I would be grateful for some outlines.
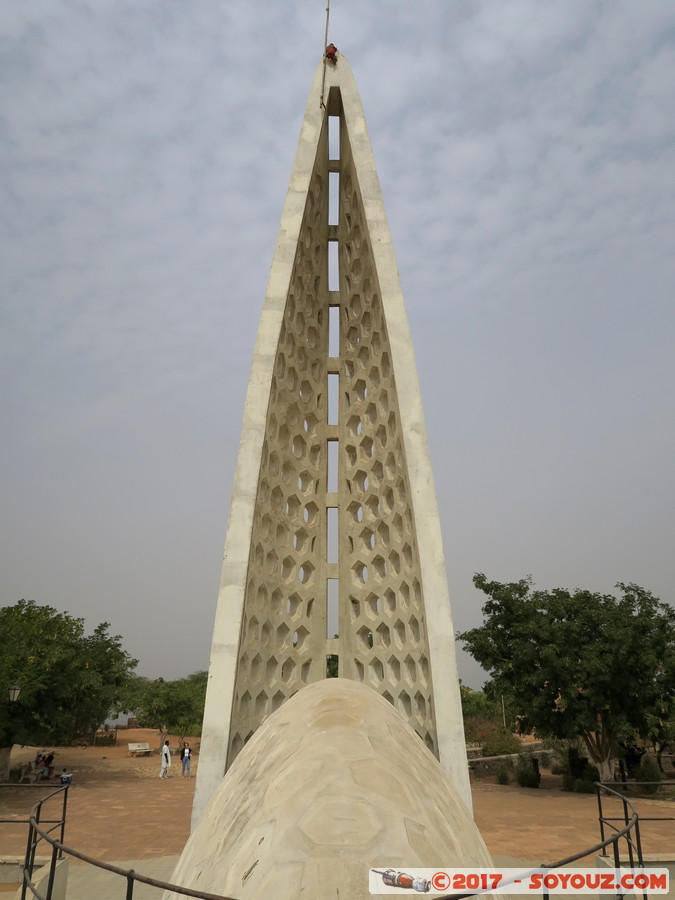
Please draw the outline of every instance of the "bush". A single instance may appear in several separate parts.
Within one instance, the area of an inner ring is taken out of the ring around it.
[[[541,778],[538,767],[538,761],[529,755],[520,755],[516,772],[516,780],[521,787],[538,788],[540,783]]]
[[[521,748],[521,743],[519,739],[510,733],[500,730],[488,736],[483,745],[483,756],[487,757],[518,753]]]
[[[578,778],[573,780],[573,791],[577,793],[588,793],[590,794],[595,792],[595,786],[593,781],[580,778]]]
[[[499,768],[497,775],[497,783],[501,785],[505,785],[509,783],[509,770],[504,766]]]
[[[661,774],[657,762],[653,757],[645,755],[642,759],[640,764],[634,772],[637,781],[646,782],[661,782]],[[647,784],[643,786],[644,793],[653,794],[657,792],[659,788],[658,784]]]

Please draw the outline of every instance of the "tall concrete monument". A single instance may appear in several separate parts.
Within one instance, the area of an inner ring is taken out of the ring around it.
[[[439,518],[414,355],[393,248],[361,104],[347,60],[339,54],[335,63],[320,63],[309,96],[265,297],[250,376],[230,512],[215,625],[193,820],[194,824],[239,753],[268,717],[302,688],[333,674],[365,684],[395,707],[439,761],[469,810],[471,806],[451,615]]]

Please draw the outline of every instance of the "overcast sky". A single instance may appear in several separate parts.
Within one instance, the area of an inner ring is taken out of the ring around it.
[[[323,46],[325,0],[13,0],[0,6],[0,477],[2,606],[27,598],[85,618],[89,628],[108,620],[146,676],[173,678],[207,667],[227,517],[247,379],[273,249],[309,86]],[[532,576],[538,586],[612,590],[616,581],[635,581],[671,603],[675,595],[674,531],[675,385],[675,6],[671,0],[415,0],[332,0],[330,37],[348,57],[362,97],[393,237],[418,361],[442,520],[455,628],[479,625],[483,597],[471,584],[476,570],[500,581]],[[483,682],[476,664],[460,653],[460,674],[474,688]]]

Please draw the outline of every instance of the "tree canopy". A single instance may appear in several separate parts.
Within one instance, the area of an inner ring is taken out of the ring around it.
[[[0,672],[2,676],[0,703],[0,752],[0,780],[6,780],[10,749],[13,744],[62,744],[71,742],[78,733],[98,727],[119,703],[137,661],[121,648],[121,636],[108,634],[109,623],[100,623],[89,636],[85,633],[84,620],[29,601],[22,600],[13,606],[0,608]],[[5,700],[9,686],[14,683],[21,687],[20,701],[11,704]]]
[[[535,730],[542,736],[565,738],[581,737],[604,780],[610,780],[617,741],[638,734],[647,738],[657,722],[665,723],[675,718],[675,610],[638,585],[618,583],[619,597],[582,590],[535,590],[530,577],[515,583],[490,582],[484,574],[475,574],[474,584],[489,597],[483,608],[484,625],[459,634],[468,651],[491,676],[493,690],[509,693],[519,708],[521,731]]]
[[[208,673],[204,671],[198,671],[185,678],[167,682],[162,678],[151,680],[141,677],[136,677],[131,684],[125,703],[126,708],[133,712],[140,726],[159,729],[162,736],[170,731],[181,736],[196,736],[201,733]]]

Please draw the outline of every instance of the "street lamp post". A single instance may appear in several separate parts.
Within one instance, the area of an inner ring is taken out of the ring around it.
[[[17,684],[12,684],[9,689],[9,699],[12,704],[18,701],[21,691],[21,687]]]

